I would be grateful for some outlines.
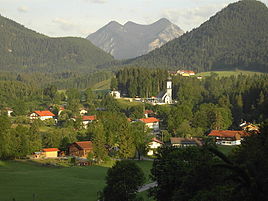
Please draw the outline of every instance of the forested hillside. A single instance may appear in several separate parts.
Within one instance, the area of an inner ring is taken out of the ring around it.
[[[106,53],[93,45],[92,43],[85,39],[72,37],[58,38],[51,38],[34,32],[15,22],[4,17],[0,16],[0,70],[10,71],[39,72],[56,72],[69,71],[71,70],[93,72],[96,66],[113,60],[112,56]]]
[[[228,70],[237,68],[241,69],[268,72],[268,10],[264,3],[254,0],[244,0],[231,4],[212,17],[198,28],[193,30],[157,49],[146,55],[124,62],[127,64],[148,67],[159,67],[169,69],[179,69],[177,68],[190,69],[199,72],[220,69]]]

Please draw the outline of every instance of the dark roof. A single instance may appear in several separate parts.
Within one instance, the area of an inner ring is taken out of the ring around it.
[[[160,92],[157,96],[157,98],[161,98],[161,99],[165,96],[166,92],[167,91],[164,91]]]
[[[170,141],[172,145],[175,144],[183,144],[181,145],[194,144],[201,145],[203,144],[202,139],[203,138],[188,138],[176,137],[172,137],[171,136]]]

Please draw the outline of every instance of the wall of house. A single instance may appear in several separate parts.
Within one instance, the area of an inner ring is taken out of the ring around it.
[[[53,151],[49,152],[45,152],[45,157],[48,158],[56,158],[58,156],[58,152],[56,151]]]

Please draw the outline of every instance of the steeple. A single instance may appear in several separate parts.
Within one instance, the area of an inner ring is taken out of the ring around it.
[[[169,99],[168,103],[169,101],[169,104],[172,103],[172,82],[171,77],[168,77],[167,82],[167,96],[169,96],[168,100]]]

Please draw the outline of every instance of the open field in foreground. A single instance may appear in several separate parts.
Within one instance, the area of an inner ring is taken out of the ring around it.
[[[255,74],[259,75],[264,73],[251,71],[237,70],[233,70],[235,71],[214,71],[202,72],[195,75],[196,76],[205,76],[203,77],[209,76],[213,73],[215,73],[219,76],[221,77],[236,76],[241,75],[239,74],[246,75],[255,75]]]
[[[97,198],[97,192],[101,190],[105,185],[105,178],[108,167],[95,166],[83,167],[66,167],[62,168],[54,167],[45,167],[33,162],[25,161],[0,161],[0,201],[12,201],[13,197],[17,201],[32,201],[34,194],[36,201],[95,201]],[[137,164],[143,169],[144,173],[148,176],[152,163],[151,161],[136,161]]]

